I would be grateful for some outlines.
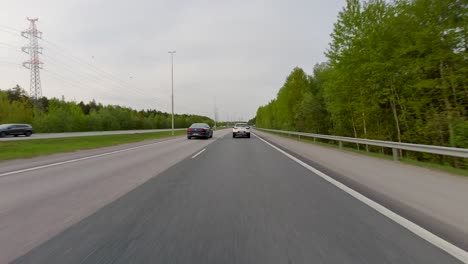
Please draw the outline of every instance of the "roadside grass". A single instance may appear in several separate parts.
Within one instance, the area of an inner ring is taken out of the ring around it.
[[[147,140],[163,138],[172,136],[172,132],[169,131],[165,132],[144,133],[132,134],[105,135],[93,136],[72,137],[62,138],[40,139],[9,141],[4,141],[0,142],[0,160],[7,160],[23,158],[28,158],[45,155],[89,149],[104,147]],[[184,135],[187,132],[183,130],[181,131],[174,131],[176,136]]]
[[[400,162],[411,165],[433,169],[462,176],[468,176],[468,170],[463,169],[459,169],[449,165],[440,164],[432,162],[428,162],[420,161],[405,157],[400,158]],[[282,137],[292,139],[294,140],[316,145],[338,149],[340,149],[338,144],[328,143],[317,140],[315,141],[311,138],[303,137],[299,138],[295,136],[290,136],[283,134],[271,132],[263,131],[262,132],[276,135]],[[379,152],[375,152],[371,151],[367,152],[364,147],[364,149],[357,149],[349,146],[345,146],[341,149],[348,151],[369,156],[384,159],[393,160],[393,156]]]

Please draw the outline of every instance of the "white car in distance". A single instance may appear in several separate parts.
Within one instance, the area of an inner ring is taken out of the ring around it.
[[[233,128],[233,138],[240,137],[245,137],[250,138],[250,126],[246,123],[236,123],[234,127]]]

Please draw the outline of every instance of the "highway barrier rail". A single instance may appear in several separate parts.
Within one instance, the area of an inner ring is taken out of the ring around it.
[[[403,150],[435,154],[455,157],[468,158],[468,149],[464,148],[447,147],[441,146],[427,145],[407,143],[402,143],[398,142],[377,140],[347,137],[327,135],[307,133],[290,131],[269,129],[260,128],[256,128],[257,130],[297,136],[300,138],[305,137],[316,139],[323,139],[332,140],[338,142],[340,148],[343,149],[343,142],[353,143],[366,145],[383,147],[392,149],[393,157],[395,161],[399,160],[399,150]]]

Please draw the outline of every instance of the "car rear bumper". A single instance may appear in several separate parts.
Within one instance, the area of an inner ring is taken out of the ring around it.
[[[232,133],[236,136],[250,136],[250,131],[236,131],[238,132],[234,132]]]
[[[208,137],[210,136],[210,132],[206,131],[208,132],[200,132],[194,131],[196,132],[187,132],[187,137]]]

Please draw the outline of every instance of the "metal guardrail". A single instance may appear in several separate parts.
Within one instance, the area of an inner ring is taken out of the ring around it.
[[[316,134],[299,132],[279,130],[270,129],[256,128],[258,130],[299,136],[299,140],[301,136],[306,137],[324,139],[336,141],[339,143],[339,147],[343,149],[343,143],[341,142],[346,142],[359,144],[384,147],[392,149],[393,157],[394,160],[399,160],[399,150],[404,150],[427,153],[456,157],[468,158],[468,149],[464,148],[445,147],[441,146],[427,145],[404,143],[389,141],[374,140],[368,139],[355,138],[336,136]]]

